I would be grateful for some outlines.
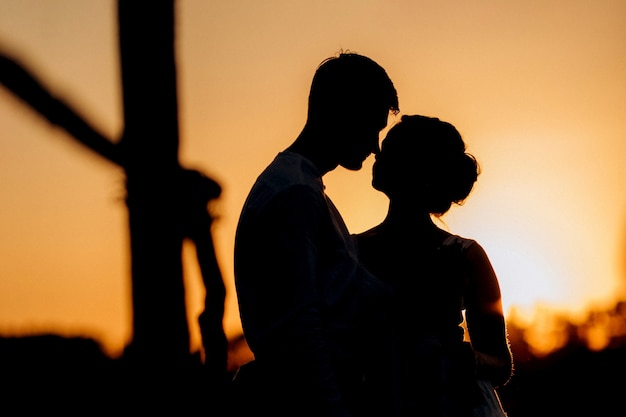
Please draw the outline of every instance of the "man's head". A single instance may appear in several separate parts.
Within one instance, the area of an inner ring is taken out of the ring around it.
[[[352,170],[360,169],[364,160],[373,152],[378,152],[380,131],[386,126],[389,112],[397,114],[399,109],[397,92],[391,80],[384,69],[370,58],[354,53],[341,53],[325,60],[318,67],[313,78],[310,92],[307,124],[324,132],[328,142],[324,143],[329,152],[333,153],[339,165]]]

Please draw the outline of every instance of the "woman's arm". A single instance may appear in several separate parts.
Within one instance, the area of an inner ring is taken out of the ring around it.
[[[512,376],[513,368],[513,362],[507,335],[500,288],[496,274],[484,249],[477,242],[467,249],[468,273],[467,289],[465,296],[466,318],[471,343],[475,353],[477,366],[476,370],[478,377],[490,380],[494,386],[500,386],[506,384]]]

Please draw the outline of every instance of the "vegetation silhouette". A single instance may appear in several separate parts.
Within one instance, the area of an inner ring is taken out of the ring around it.
[[[622,398],[626,388],[626,301],[618,301],[613,307],[589,312],[587,318],[578,324],[565,317],[560,317],[562,333],[565,339],[562,346],[547,354],[535,354],[526,340],[528,329],[519,327],[514,320],[507,325],[513,354],[516,360],[515,374],[509,383],[499,391],[509,417],[583,415],[603,416],[610,415],[622,415],[626,410]],[[606,345],[598,350],[590,349],[589,328],[598,328],[600,319],[603,332],[607,332]]]
[[[2,397],[4,409],[19,407],[19,412],[62,410],[67,416],[95,409],[115,411],[133,409],[140,411],[159,410],[165,404],[177,403],[180,416],[205,411],[212,416],[229,416],[229,401],[228,390],[222,398],[213,395],[214,389],[202,375],[203,371],[197,358],[191,361],[188,367],[182,367],[168,374],[168,368],[156,363],[139,378],[125,358],[111,358],[104,354],[95,340],[82,337],[62,337],[51,333],[18,337],[0,337],[0,373],[4,385]],[[509,417],[551,417],[565,415],[617,415],[626,410],[622,398],[626,388],[626,301],[620,301],[610,308],[593,312],[581,323],[575,323],[563,317],[564,330],[569,338],[563,346],[547,354],[536,353],[525,339],[526,330],[513,321],[507,324],[513,355],[516,360],[515,374],[509,383],[498,390]],[[609,317],[618,330],[613,332],[606,347],[598,351],[590,349],[584,336],[587,329],[597,325],[598,316]],[[245,343],[239,338],[229,342],[229,354],[235,358],[238,354],[236,350],[245,350]]]
[[[95,339],[44,334],[16,337],[0,336],[0,368],[3,408],[19,414],[60,411],[67,415],[112,411],[165,412],[169,406],[176,407],[176,414],[206,413],[212,416],[229,415],[229,382],[237,362],[229,366],[227,361],[245,350],[245,341],[239,338],[227,342],[222,327],[225,290],[215,255],[210,230],[213,219],[206,206],[220,196],[220,185],[200,172],[180,167],[177,156],[178,139],[173,31],[174,1],[139,1],[119,0],[120,26],[126,128],[122,139],[115,143],[95,129],[68,104],[50,93],[36,77],[11,57],[0,55],[0,83],[49,121],[65,130],[74,139],[96,154],[126,170],[130,221],[133,292],[133,340],[120,358],[106,356]],[[516,367],[512,381],[499,391],[509,417],[533,417],[569,415],[615,415],[626,410],[622,400],[626,387],[626,301],[620,301],[612,309],[591,312],[583,323],[576,324],[563,318],[566,339],[561,347],[545,355],[535,353],[527,341],[527,331],[514,321],[507,324]],[[190,352],[182,283],[181,244],[183,239],[191,239],[195,244],[207,294],[205,309],[200,318],[204,355]],[[587,334],[598,327],[606,331],[606,346],[598,350],[590,349]],[[143,77],[149,69],[153,78]]]

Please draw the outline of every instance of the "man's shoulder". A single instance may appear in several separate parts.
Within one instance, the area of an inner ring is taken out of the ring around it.
[[[323,191],[323,185],[320,177],[314,165],[304,157],[292,152],[280,152],[259,176],[253,188],[252,192],[264,191],[262,193],[278,194],[289,188],[305,188],[309,187],[316,192]]]
[[[323,184],[315,168],[309,161],[295,153],[283,152],[278,154],[258,177],[249,194],[245,205],[245,209],[257,212],[270,208],[274,210],[279,207],[295,209],[294,204],[300,207],[310,205],[311,207],[316,206],[324,201],[324,191]]]

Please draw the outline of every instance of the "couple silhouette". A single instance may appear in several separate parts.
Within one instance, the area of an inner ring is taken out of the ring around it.
[[[389,114],[399,114],[398,94],[386,71],[372,59],[356,53],[344,52],[321,62],[311,82],[306,123],[297,138],[271,162],[259,176],[244,203],[236,233],[234,259],[236,289],[244,335],[255,359],[239,368],[232,383],[235,415],[266,413],[273,416],[326,417],[383,416],[480,416],[504,415],[494,388],[505,384],[512,375],[512,359],[507,338],[499,284],[486,252],[476,241],[458,236],[437,227],[432,218],[444,215],[453,204],[461,204],[470,193],[479,174],[479,166],[454,126],[435,118],[406,114],[391,128],[379,149],[379,133],[387,126]],[[323,176],[338,167],[359,171],[369,155],[376,154],[371,185],[389,198],[388,214],[382,223],[360,234],[351,234],[325,191]]]

